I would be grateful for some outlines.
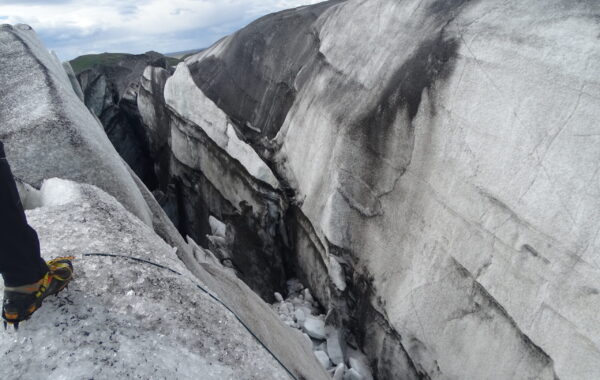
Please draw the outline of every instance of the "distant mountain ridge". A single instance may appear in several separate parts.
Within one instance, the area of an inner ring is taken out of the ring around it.
[[[128,66],[129,60],[136,60],[143,56],[153,56],[157,59],[164,57],[169,65],[174,66],[178,64],[181,60],[171,55],[166,55],[153,51],[149,51],[142,54],[116,53],[111,53],[107,52],[98,54],[93,54],[83,55],[69,61],[75,72],[77,74],[96,65],[106,65],[111,66],[115,65],[124,66]]]

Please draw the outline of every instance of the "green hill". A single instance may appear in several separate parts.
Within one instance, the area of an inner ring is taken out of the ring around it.
[[[121,61],[125,61],[130,57],[136,56],[132,54],[122,53],[102,53],[100,54],[92,54],[80,56],[70,61],[72,67],[76,74],[81,72],[96,65],[115,65]],[[165,58],[170,65],[175,65],[181,61],[177,58],[164,56],[162,54],[154,52],[149,52],[145,55],[153,54],[157,55],[157,58],[161,56]]]

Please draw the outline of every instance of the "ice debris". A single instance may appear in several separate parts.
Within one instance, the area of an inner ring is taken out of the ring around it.
[[[275,302],[272,306],[273,310],[278,314],[283,323],[302,332],[306,340],[307,344],[311,345],[317,359],[330,374],[334,380],[373,380],[367,357],[361,352],[348,347],[346,340],[351,342],[353,337],[344,333],[341,329],[325,324],[326,316],[322,314],[318,304],[314,299],[309,289],[304,287],[297,279],[289,279],[287,283],[287,298],[278,292],[274,293]]]
[[[302,328],[310,337],[315,339],[322,340],[326,339],[325,324],[323,320],[310,316],[305,319],[305,320],[302,324]]]
[[[321,364],[325,369],[329,369],[332,365],[332,364],[329,357],[325,352],[321,350],[318,350],[314,352],[317,358]]]
[[[343,380],[344,375],[346,370],[346,365],[345,367],[344,363],[339,363],[341,364],[338,364],[333,373],[333,380]]]

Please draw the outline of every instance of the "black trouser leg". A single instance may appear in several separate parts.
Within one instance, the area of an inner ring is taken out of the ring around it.
[[[39,280],[49,270],[40,255],[40,248],[37,233],[27,223],[26,217],[18,193],[14,179],[5,155],[3,143],[0,141],[0,272],[4,278],[5,286],[14,287],[33,283]]]

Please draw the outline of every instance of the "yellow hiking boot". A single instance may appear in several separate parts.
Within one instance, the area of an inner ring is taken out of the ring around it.
[[[31,284],[18,287],[6,287],[4,291],[4,296],[2,316],[4,320],[4,325],[5,329],[9,323],[18,329],[19,323],[30,318],[33,313],[42,306],[43,299],[51,295],[55,295],[68,286],[73,276],[73,268],[72,261],[75,257],[60,257],[47,262],[49,270],[38,282]]]

